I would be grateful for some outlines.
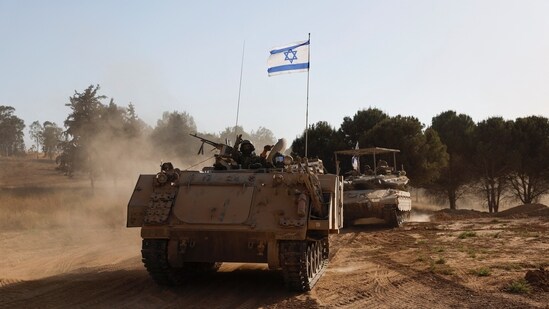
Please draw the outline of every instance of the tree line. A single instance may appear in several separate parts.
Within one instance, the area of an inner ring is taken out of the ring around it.
[[[442,198],[448,202],[451,209],[456,209],[458,200],[466,193],[476,193],[484,199],[490,212],[498,212],[501,201],[505,198],[511,197],[525,204],[538,202],[549,189],[549,121],[546,117],[538,116],[521,117],[514,120],[506,120],[500,117],[494,117],[475,123],[470,116],[450,110],[441,113],[432,118],[431,124],[426,128],[414,117],[398,115],[391,117],[375,107],[359,111],[352,117],[345,117],[339,129],[333,128],[327,122],[321,121],[310,126],[308,133],[308,151],[323,160],[329,171],[335,171],[333,151],[354,148],[357,142],[362,147],[381,147],[401,149],[398,160],[405,168],[411,179],[412,186],[424,188],[433,196]],[[295,155],[303,155],[305,138],[303,134],[292,143],[292,149]],[[351,169],[351,162],[341,162],[347,170]]]
[[[15,109],[10,106],[0,106],[0,156],[12,156],[21,154],[25,152],[25,147],[23,138],[24,136],[23,130],[25,127],[24,121],[15,115],[14,116]]]
[[[164,112],[153,128],[139,118],[134,105],[120,106],[100,93],[100,85],[91,85],[81,92],[75,91],[66,104],[71,109],[61,128],[55,123],[50,121],[43,122],[35,121],[29,126],[29,136],[33,142],[31,150],[35,152],[41,149],[45,157],[56,160],[59,169],[69,176],[79,173],[88,175],[92,183],[97,176],[106,175],[116,178],[130,171],[129,163],[150,160],[196,157],[201,142],[188,134],[196,133],[211,140],[222,143],[235,139],[238,134],[258,145],[273,144],[276,140],[272,132],[263,127],[247,132],[242,126],[230,127],[219,133],[199,132],[192,116],[186,112]],[[10,156],[24,154],[26,149],[23,140],[24,122],[14,115],[14,107],[1,107],[0,112],[0,121],[2,149],[2,156]],[[7,126],[11,130],[3,130]]]
[[[401,149],[398,160],[410,177],[412,186],[425,189],[433,196],[446,200],[452,209],[456,209],[458,201],[466,192],[473,192],[483,197],[490,212],[498,212],[501,201],[505,198],[512,197],[524,203],[536,203],[549,189],[549,119],[539,116],[522,117],[512,120],[494,117],[475,123],[470,116],[450,110],[441,113],[433,117],[430,125],[426,127],[414,116],[391,116],[376,108],[368,108],[356,112],[354,116],[344,118],[338,129],[322,120],[308,127],[308,154],[322,159],[328,171],[335,172],[334,151],[353,148],[358,144],[361,148],[374,146]],[[199,132],[192,116],[186,112],[165,112],[153,128],[138,118],[134,105],[118,106],[112,98],[106,103],[107,97],[99,93],[100,85],[91,85],[82,92],[75,91],[66,104],[71,110],[63,124],[64,129],[53,122],[33,122],[28,130],[36,150],[41,149],[44,155],[51,159],[56,158],[58,167],[68,175],[83,172],[90,176],[92,183],[97,175],[124,173],[128,170],[124,165],[133,160],[150,160],[158,158],[183,158],[196,156],[198,141],[188,134],[197,132],[204,137],[221,143],[234,139],[237,133],[250,140],[257,146],[272,144],[277,140],[269,129],[261,127],[257,131],[246,132],[243,127],[228,127],[220,133]],[[25,153],[23,138],[24,122],[14,114],[15,108],[8,106],[0,106],[0,156],[12,156]],[[292,142],[292,155],[304,156],[305,132]],[[350,160],[341,162],[341,169],[352,169]]]

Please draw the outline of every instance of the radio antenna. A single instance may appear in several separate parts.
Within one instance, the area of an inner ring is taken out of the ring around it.
[[[235,137],[235,141],[238,134],[237,129],[238,125],[239,115],[239,108],[241,95],[242,81],[243,72],[244,58],[245,45],[245,41],[244,39],[242,53],[241,65],[240,78],[238,96],[237,106],[236,121],[234,129]]]

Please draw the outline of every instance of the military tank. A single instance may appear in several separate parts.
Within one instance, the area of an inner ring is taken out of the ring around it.
[[[396,154],[401,150],[377,147],[336,151],[335,156],[338,176],[340,173],[338,156],[352,156],[353,170],[345,174],[344,183],[344,205],[345,209],[344,222],[345,226],[364,224],[383,224],[393,227],[398,227],[409,218],[412,206],[410,194],[407,189],[409,179],[403,169],[396,171]],[[377,160],[382,155],[392,154],[394,165],[390,166],[385,160]],[[361,167],[361,162],[366,163]],[[373,168],[368,164],[372,164]]]
[[[283,140],[276,144],[265,159],[263,165],[245,169],[235,160],[236,147],[217,143],[193,135],[201,140],[203,150],[205,142],[220,150],[215,156],[215,164],[200,171],[180,170],[167,162],[162,164],[159,173],[140,175],[127,207],[127,227],[140,227],[142,240],[142,262],[153,280],[160,285],[179,285],[192,278],[217,270],[223,262],[266,263],[270,269],[281,271],[288,289],[295,291],[307,291],[313,287],[324,271],[328,262],[329,244],[328,237],[330,233],[337,233],[343,224],[343,192],[342,177],[323,173],[324,169],[321,161],[295,160],[288,156],[283,156]]]

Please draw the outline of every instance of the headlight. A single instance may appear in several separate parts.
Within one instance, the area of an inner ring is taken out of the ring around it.
[[[168,177],[165,173],[161,172],[156,175],[156,180],[159,184],[163,184],[167,182],[168,178]]]

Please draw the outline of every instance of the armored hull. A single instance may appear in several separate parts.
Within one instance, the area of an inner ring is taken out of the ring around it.
[[[294,165],[283,168],[248,170],[210,170],[206,172],[173,170],[161,172],[155,175],[140,175],[128,206],[128,227],[140,227],[143,240],[142,256],[144,264],[153,279],[159,284],[175,285],[217,269],[221,262],[265,263],[272,269],[283,271],[286,284],[291,290],[304,291],[311,289],[323,272],[328,261],[329,242],[328,233],[337,233],[343,222],[342,213],[343,184],[340,177],[333,175],[317,174],[315,168]]]
[[[411,200],[409,192],[392,189],[379,189],[375,190],[353,190],[344,192],[345,222],[346,226],[358,224],[385,224],[394,227],[400,226],[409,216],[411,209]]]
[[[412,206],[410,194],[407,190],[408,178],[403,170],[398,171],[393,167],[388,166],[384,160],[382,166],[376,165],[376,155],[387,153],[395,153],[400,152],[396,149],[378,148],[366,148],[346,151],[339,151],[335,154],[351,155],[355,158],[359,158],[366,155],[373,156],[373,170],[368,165],[363,174],[356,170],[345,178],[344,183],[344,205],[345,209],[344,222],[345,226],[349,226],[359,224],[384,224],[393,227],[398,227],[408,219]],[[393,164],[396,165],[396,157]]]

